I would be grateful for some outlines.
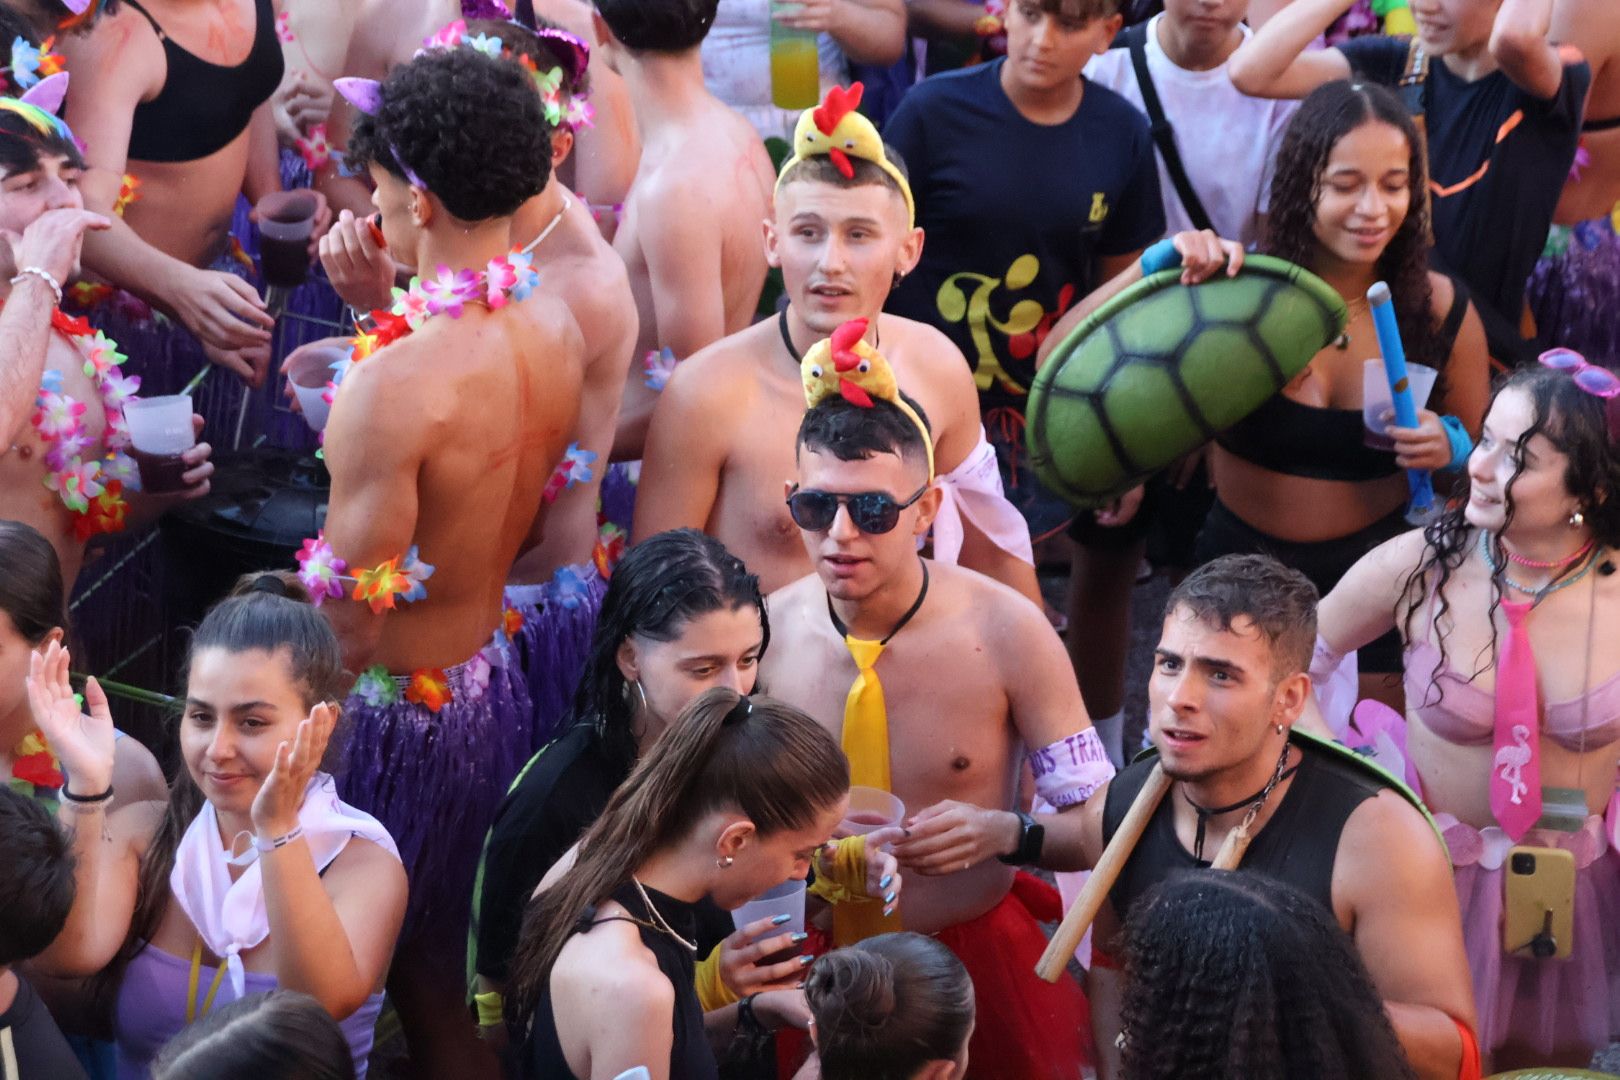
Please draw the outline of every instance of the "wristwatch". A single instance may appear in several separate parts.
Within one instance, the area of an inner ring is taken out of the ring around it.
[[[1020,822],[1021,829],[1018,844],[1012,852],[999,856],[999,861],[1007,865],[1018,866],[1030,865],[1038,862],[1044,842],[1045,829],[1029,813],[1015,812]]]

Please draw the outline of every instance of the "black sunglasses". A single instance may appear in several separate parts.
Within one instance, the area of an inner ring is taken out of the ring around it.
[[[800,490],[796,487],[786,500],[793,520],[800,528],[812,531],[821,531],[830,527],[835,519],[840,505],[847,506],[851,520],[861,532],[875,535],[884,534],[896,528],[901,511],[913,505],[931,486],[926,483],[902,503],[886,492],[877,491],[848,494],[837,494],[811,489]]]

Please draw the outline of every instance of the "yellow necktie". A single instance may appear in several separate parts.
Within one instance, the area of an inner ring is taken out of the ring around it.
[[[890,758],[885,697],[875,666],[888,642],[905,626],[921,607],[928,590],[928,566],[922,562],[923,581],[917,600],[883,641],[873,641],[852,637],[829,604],[829,612],[855,663],[858,673],[846,697],[841,744],[850,763],[851,784],[891,791]],[[901,930],[899,913],[885,917],[880,897],[866,902],[856,901],[834,906],[833,936],[835,947],[849,945],[879,934]]]

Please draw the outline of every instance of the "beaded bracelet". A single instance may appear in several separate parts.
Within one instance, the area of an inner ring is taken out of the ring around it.
[[[33,276],[44,282],[53,292],[56,305],[60,307],[64,297],[62,286],[50,272],[38,266],[29,266],[20,269],[16,275],[9,280],[10,284],[17,285],[29,276]]]

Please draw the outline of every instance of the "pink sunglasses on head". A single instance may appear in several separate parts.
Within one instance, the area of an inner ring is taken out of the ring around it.
[[[1542,353],[1539,358],[1541,365],[1550,369],[1570,374],[1576,385],[1585,392],[1605,401],[1608,427],[1611,441],[1620,437],[1620,376],[1603,367],[1589,363],[1580,353],[1561,347]]]

